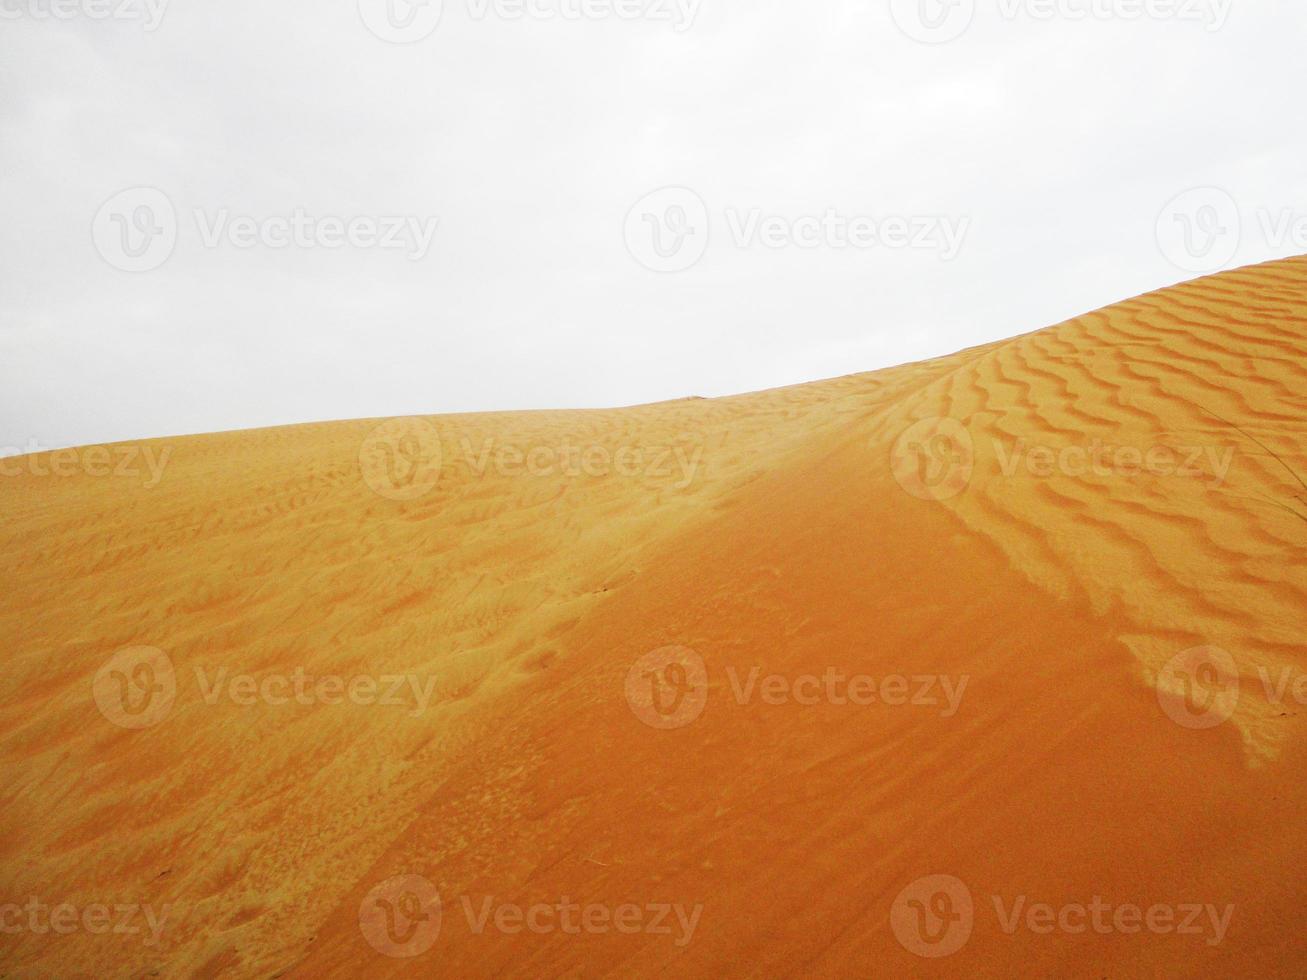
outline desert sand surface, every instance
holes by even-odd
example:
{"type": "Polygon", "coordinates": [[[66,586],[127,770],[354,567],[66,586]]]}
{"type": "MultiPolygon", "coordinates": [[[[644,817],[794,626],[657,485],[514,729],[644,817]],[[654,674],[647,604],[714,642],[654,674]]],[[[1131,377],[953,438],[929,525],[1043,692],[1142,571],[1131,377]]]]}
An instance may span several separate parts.
{"type": "Polygon", "coordinates": [[[1307,969],[1307,561],[1307,259],[1225,273],[1140,297],[1031,334],[924,363],[752,395],[605,411],[548,411],[330,423],[152,441],[133,446],[4,460],[0,589],[0,976],[1087,976],[1302,976],[1307,969]]]}

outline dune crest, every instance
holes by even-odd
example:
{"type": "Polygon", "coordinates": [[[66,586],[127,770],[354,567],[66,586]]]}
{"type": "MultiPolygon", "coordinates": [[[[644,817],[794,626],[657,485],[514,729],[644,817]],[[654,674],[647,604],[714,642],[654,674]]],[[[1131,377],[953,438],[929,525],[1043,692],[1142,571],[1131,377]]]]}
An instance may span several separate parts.
{"type": "Polygon", "coordinates": [[[1293,871],[1307,854],[1293,821],[1307,801],[1303,724],[1307,669],[1307,259],[1293,259],[1185,283],[1033,333],[933,361],[758,394],[599,411],[548,411],[330,423],[140,443],[5,460],[2,634],[9,668],[0,675],[0,926],[0,972],[7,974],[299,975],[934,975],[1099,970],[1100,974],[1291,975],[1307,890],[1293,871]],[[134,933],[97,930],[96,906],[136,908],[134,933]],[[1025,911],[1047,904],[1058,924],[1045,933],[1025,911]],[[60,904],[68,930],[47,928],[60,904]]]}
{"type": "MultiPolygon", "coordinates": [[[[940,498],[972,531],[992,539],[1032,582],[1060,596],[1081,588],[1099,613],[1118,606],[1138,629],[1122,636],[1151,683],[1180,649],[1209,645],[1230,651],[1243,679],[1302,668],[1302,618],[1307,572],[1300,559],[1307,525],[1307,465],[1302,442],[1307,402],[1302,259],[1199,280],[1129,301],[989,349],[898,405],[883,421],[885,438],[913,420],[943,416],[966,425],[976,469],[965,493],[940,498]]],[[[1234,715],[1253,762],[1274,756],[1284,730],[1264,701],[1244,697],[1234,715]]]]}

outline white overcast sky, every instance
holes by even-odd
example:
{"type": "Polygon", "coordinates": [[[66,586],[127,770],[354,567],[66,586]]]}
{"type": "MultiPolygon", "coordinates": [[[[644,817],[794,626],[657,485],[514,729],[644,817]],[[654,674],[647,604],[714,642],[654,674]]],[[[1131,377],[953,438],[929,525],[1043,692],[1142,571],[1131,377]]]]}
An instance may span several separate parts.
{"type": "MultiPolygon", "coordinates": [[[[439,23],[422,41],[392,44],[368,28],[432,15],[401,0],[175,0],[151,14],[133,0],[0,0],[0,452],[328,419],[526,408],[611,406],[755,390],[899,364],[1022,333],[1195,274],[1304,251],[1307,232],[1307,6],[1298,0],[1148,0],[1096,0],[996,0],[892,0],[701,0],[691,23],[660,19],[663,0],[531,0],[536,10],[513,20],[511,0],[445,0],[439,23]],[[362,247],[205,246],[204,229],[214,220],[290,218],[297,209],[312,217],[438,219],[430,249],[418,262],[399,250],[362,247]],[[824,217],[965,222],[965,239],[951,261],[934,248],[843,248],[737,244],[733,231],[756,217],[824,217]],[[122,191],[155,187],[176,210],[176,248],[153,271],[125,272],[102,254],[104,228],[128,236],[142,213],[97,214],[122,191]],[[655,272],[637,260],[650,250],[625,234],[681,225],[669,206],[697,198],[706,208],[707,251],[686,270],[655,272]],[[689,188],[695,197],[661,197],[626,221],[636,202],[667,186],[689,188]],[[924,44],[898,26],[916,16],[941,31],[924,44]],[[615,17],[615,3],[646,16],[615,17]]],[[[684,219],[697,235],[705,218],[691,208],[684,219]]]]}

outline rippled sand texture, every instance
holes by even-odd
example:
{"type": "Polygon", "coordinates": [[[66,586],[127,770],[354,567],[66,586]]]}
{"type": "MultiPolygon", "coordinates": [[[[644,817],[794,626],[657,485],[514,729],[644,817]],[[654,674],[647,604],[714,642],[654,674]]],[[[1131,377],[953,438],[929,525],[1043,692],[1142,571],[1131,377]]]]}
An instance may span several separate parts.
{"type": "MultiPolygon", "coordinates": [[[[41,931],[12,909],[0,922],[0,976],[698,976],[1302,975],[1307,950],[1307,760],[1297,680],[1307,668],[1307,260],[1290,260],[1188,283],[1008,341],[930,362],[755,395],[616,410],[467,415],[394,423],[344,422],[149,442],[170,457],[156,486],[144,476],[41,476],[49,457],[13,462],[0,484],[4,547],[0,554],[0,903],[168,907],[159,935],[41,931]],[[430,686],[429,705],[237,700],[203,695],[220,668],[257,678],[401,675],[430,686]],[[111,656],[142,645],[160,650],[176,674],[172,706],[149,727],[125,728],[92,683],[111,656]],[[1023,896],[1026,904],[1231,907],[1226,930],[1130,929],[1130,920],[1076,930],[1074,916],[1044,932],[1004,917],[1023,896]],[[700,912],[693,933],[654,930],[647,910],[631,930],[475,925],[488,907],[669,905],[700,912]],[[796,679],[828,673],[909,678],[905,705],[741,692],[751,674],[796,679]],[[378,886],[401,874],[429,881],[443,908],[436,930],[431,908],[377,940],[378,886]],[[437,433],[442,460],[433,486],[385,484],[380,453],[413,460],[411,432],[437,433]],[[919,677],[966,681],[956,710],[916,697],[919,677]],[[540,472],[563,446],[592,449],[590,473],[540,472]],[[658,667],[667,646],[695,651],[703,674],[658,667]],[[649,715],[663,683],[694,710],[649,715]],[[538,453],[534,470],[494,461],[504,447],[538,453]],[[939,874],[964,885],[973,908],[956,891],[913,884],[939,874]]],[[[124,671],[124,691],[153,678],[124,671]]]]}

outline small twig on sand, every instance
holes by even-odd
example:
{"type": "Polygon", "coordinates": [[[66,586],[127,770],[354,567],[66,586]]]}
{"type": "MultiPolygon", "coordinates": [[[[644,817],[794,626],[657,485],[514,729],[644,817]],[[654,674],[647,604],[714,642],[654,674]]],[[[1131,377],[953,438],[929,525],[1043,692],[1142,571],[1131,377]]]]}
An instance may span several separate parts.
{"type": "MultiPolygon", "coordinates": [[[[1303,489],[1307,491],[1307,481],[1277,453],[1262,441],[1239,425],[1200,405],[1199,408],[1206,414],[1232,428],[1257,445],[1278,462],[1298,483],[1303,489]]],[[[1287,511],[1307,524],[1307,513],[1289,505],[1267,498],[1263,498],[1275,506],[1287,511]]],[[[1295,493],[1291,495],[1294,500],[1307,508],[1307,498],[1295,493]]]]}

